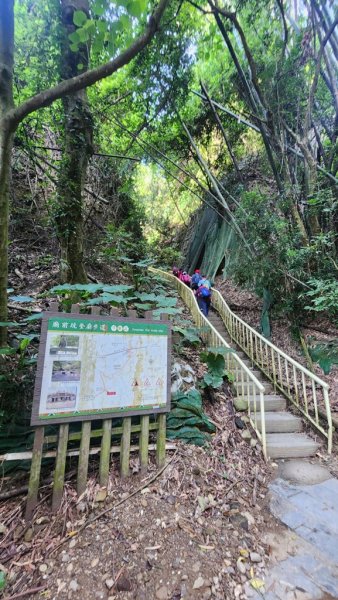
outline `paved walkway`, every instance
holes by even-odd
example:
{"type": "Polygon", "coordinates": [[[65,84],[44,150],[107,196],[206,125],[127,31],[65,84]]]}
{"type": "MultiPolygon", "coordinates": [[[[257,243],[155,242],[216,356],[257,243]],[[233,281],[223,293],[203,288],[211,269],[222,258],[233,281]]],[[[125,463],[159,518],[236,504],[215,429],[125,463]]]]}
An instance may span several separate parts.
{"type": "Polygon", "coordinates": [[[247,590],[248,598],[271,600],[327,600],[338,597],[338,480],[332,477],[325,469],[303,461],[290,461],[284,464],[298,463],[298,471],[302,483],[291,482],[281,476],[276,478],[270,486],[271,501],[270,506],[271,512],[291,530],[279,535],[270,534],[270,539],[266,540],[271,544],[273,565],[268,572],[265,579],[265,591],[260,594],[247,590]],[[304,483],[301,475],[302,471],[301,464],[308,473],[308,480],[313,481],[320,479],[318,483],[304,483]]]}

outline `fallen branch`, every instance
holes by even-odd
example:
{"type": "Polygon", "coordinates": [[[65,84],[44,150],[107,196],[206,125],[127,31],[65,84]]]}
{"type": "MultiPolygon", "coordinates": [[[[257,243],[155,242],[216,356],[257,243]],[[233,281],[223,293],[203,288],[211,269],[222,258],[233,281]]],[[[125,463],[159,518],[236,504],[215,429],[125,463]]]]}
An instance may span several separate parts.
{"type": "Polygon", "coordinates": [[[0,493],[0,501],[4,500],[23,494],[27,493],[28,489],[28,485],[26,485],[21,487],[4,492],[0,493]]]}
{"type": "Polygon", "coordinates": [[[39,592],[43,591],[47,589],[47,586],[45,585],[43,586],[32,588],[6,598],[3,600],[15,600],[31,594],[35,594],[39,592]]]}

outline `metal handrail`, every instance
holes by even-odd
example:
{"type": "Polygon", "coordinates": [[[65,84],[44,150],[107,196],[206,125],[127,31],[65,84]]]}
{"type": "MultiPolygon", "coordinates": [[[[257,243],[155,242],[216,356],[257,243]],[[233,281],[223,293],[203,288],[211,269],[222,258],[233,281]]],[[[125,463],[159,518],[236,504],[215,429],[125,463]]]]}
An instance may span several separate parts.
{"type": "Polygon", "coordinates": [[[289,399],[311,424],[327,438],[328,448],[328,454],[332,452],[332,439],[333,431],[331,411],[329,397],[329,385],[305,367],[281,350],[232,312],[230,308],[218,290],[213,289],[213,305],[220,315],[230,336],[242,349],[267,377],[273,382],[275,389],[277,388],[289,399]],[[326,411],[321,411],[318,405],[318,399],[322,399],[326,411]],[[326,428],[321,424],[324,419],[328,422],[326,428]]]}
{"type": "MultiPolygon", "coordinates": [[[[257,435],[261,442],[263,454],[266,459],[268,458],[267,453],[264,400],[265,389],[263,384],[258,380],[250,369],[234,351],[225,354],[226,369],[233,377],[237,389],[241,394],[243,398],[248,397],[248,413],[250,422],[257,435]],[[260,411],[257,411],[257,402],[259,402],[260,411]]],[[[209,346],[214,347],[222,346],[229,349],[229,345],[213,326],[210,322],[201,312],[193,291],[189,288],[175,276],[169,273],[153,267],[149,267],[149,270],[160,275],[175,286],[184,303],[187,305],[198,328],[202,328],[201,337],[209,346]]]]}

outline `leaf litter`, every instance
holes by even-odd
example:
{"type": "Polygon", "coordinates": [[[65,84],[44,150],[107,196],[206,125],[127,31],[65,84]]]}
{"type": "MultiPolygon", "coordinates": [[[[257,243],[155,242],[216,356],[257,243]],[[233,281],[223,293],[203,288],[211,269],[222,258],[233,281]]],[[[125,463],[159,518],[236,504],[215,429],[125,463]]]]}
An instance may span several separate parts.
{"type": "Polygon", "coordinates": [[[107,490],[99,487],[97,480],[97,463],[93,461],[86,491],[78,498],[72,480],[66,482],[61,508],[53,515],[48,507],[51,491],[50,485],[45,487],[31,524],[23,521],[24,501],[7,501],[1,504],[0,569],[7,575],[6,599],[27,591],[27,597],[83,599],[132,598],[137,600],[195,598],[199,600],[233,598],[248,598],[250,587],[262,591],[267,550],[260,542],[260,532],[268,527],[271,517],[265,507],[269,468],[264,461],[258,444],[253,448],[242,437],[234,422],[234,415],[224,394],[220,390],[217,403],[205,407],[207,414],[223,426],[204,448],[176,443],[176,450],[167,456],[165,468],[158,473],[155,462],[151,457],[147,476],[140,474],[137,456],[131,459],[131,476],[125,480],[120,479],[118,460],[112,462],[107,490]]]}

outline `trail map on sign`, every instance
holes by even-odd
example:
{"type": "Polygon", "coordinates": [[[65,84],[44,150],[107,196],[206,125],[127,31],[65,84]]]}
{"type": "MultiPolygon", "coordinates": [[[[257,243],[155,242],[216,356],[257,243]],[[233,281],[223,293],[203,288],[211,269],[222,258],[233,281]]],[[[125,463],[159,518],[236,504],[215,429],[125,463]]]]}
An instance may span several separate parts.
{"type": "Polygon", "coordinates": [[[41,420],[84,415],[98,415],[102,413],[129,411],[133,414],[139,414],[148,409],[159,409],[167,406],[168,368],[168,343],[169,325],[160,322],[125,321],[83,319],[80,315],[48,318],[46,341],[42,374],[39,407],[36,417],[41,420]]]}

